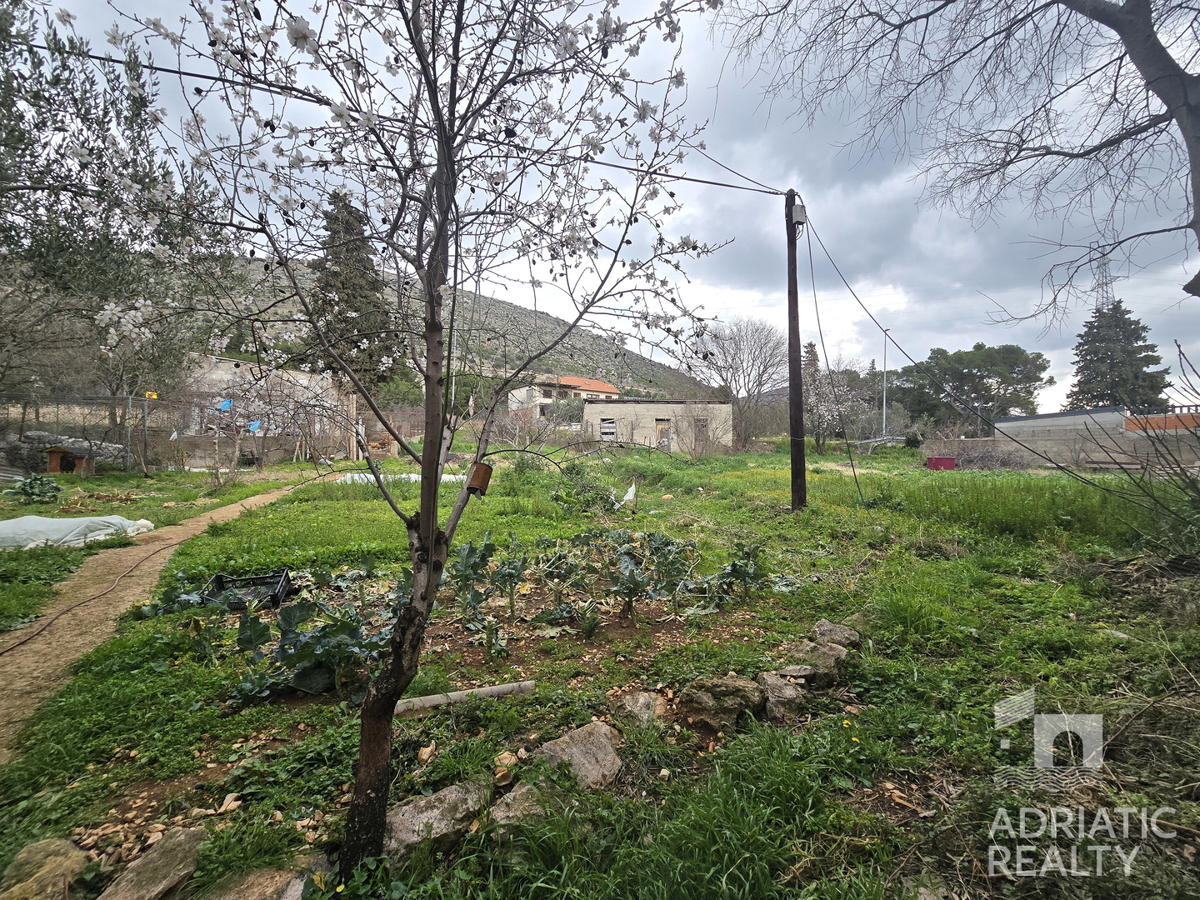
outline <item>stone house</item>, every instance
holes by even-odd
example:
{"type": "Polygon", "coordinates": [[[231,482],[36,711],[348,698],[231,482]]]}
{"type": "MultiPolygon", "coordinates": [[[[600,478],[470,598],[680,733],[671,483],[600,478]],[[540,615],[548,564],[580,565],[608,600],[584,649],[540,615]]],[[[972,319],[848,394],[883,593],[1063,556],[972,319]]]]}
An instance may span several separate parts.
{"type": "Polygon", "coordinates": [[[1113,407],[994,419],[995,435],[992,439],[997,450],[1023,458],[1027,465],[1045,464],[1038,452],[1063,465],[1105,468],[1168,464],[1195,465],[1200,461],[1200,407],[1173,406],[1162,410],[1143,412],[1113,407]]]}
{"type": "Polygon", "coordinates": [[[585,400],[581,432],[585,440],[626,443],[652,447],[668,452],[696,456],[729,452],[733,438],[733,412],[731,403],[705,400],[611,399],[585,400]]]}

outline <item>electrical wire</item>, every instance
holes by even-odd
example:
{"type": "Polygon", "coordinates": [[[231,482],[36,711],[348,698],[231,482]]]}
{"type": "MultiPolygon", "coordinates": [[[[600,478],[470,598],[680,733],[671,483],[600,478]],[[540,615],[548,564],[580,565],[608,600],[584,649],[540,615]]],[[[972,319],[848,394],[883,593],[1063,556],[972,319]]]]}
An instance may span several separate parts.
{"type": "MultiPolygon", "coordinates": [[[[762,184],[720,162],[695,146],[690,147],[721,168],[758,187],[753,187],[680,175],[608,162],[585,156],[569,158],[557,163],[541,160],[544,165],[561,166],[583,161],[594,165],[672,180],[701,184],[735,190],[781,196],[785,193],[762,184]]],[[[249,89],[268,94],[312,103],[319,106],[331,106],[331,100],[318,94],[297,88],[283,88],[248,79],[240,80],[171,67],[162,66],[139,60],[139,67],[153,72],[249,89]]],[[[32,48],[47,52],[59,52],[66,55],[119,66],[124,66],[126,61],[105,55],[65,50],[53,50],[41,44],[29,44],[32,48]]],[[[480,135],[474,139],[487,143],[511,147],[512,141],[480,135]]],[[[397,118],[375,113],[377,121],[405,124],[397,118]]],[[[362,112],[351,107],[350,112],[362,112]]]]}
{"type": "Polygon", "coordinates": [[[812,239],[811,230],[807,228],[805,232],[808,252],[815,318],[825,364],[825,369],[843,433],[846,438],[845,445],[854,482],[861,502],[865,504],[865,496],[858,476],[852,448],[846,430],[844,408],[838,395],[832,368],[830,364],[822,327],[815,278],[815,266],[812,248],[812,239]]]}
{"type": "Polygon", "coordinates": [[[703,149],[693,144],[688,143],[688,149],[699,153],[711,162],[728,172],[758,187],[765,193],[783,196],[786,192],[768,186],[751,178],[721,162],[709,154],[703,149]]]}
{"type": "Polygon", "coordinates": [[[883,332],[885,338],[945,396],[957,402],[962,409],[1018,446],[1048,463],[1059,471],[1080,482],[1114,496],[1118,496],[1145,509],[1156,508],[1148,504],[1139,502],[1126,493],[1111,489],[1065,466],[1044,453],[1036,450],[996,425],[972,407],[961,397],[937,378],[929,368],[912,357],[883,327],[877,318],[862,301],[841,270],[810,221],[806,224],[811,235],[815,237],[830,264],[855,301],[875,326],[883,332]]]}

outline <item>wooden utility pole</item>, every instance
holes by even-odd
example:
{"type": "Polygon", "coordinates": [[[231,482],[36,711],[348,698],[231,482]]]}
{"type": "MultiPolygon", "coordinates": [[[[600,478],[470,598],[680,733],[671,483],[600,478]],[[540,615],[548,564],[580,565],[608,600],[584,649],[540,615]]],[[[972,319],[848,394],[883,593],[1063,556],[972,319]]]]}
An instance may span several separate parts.
{"type": "Polygon", "coordinates": [[[787,234],[788,327],[789,411],[789,427],[791,458],[791,508],[794,513],[806,506],[807,498],[805,459],[805,437],[803,417],[802,356],[799,327],[797,268],[797,243],[798,225],[804,223],[804,205],[797,207],[795,190],[788,190],[785,200],[785,215],[787,234]]]}

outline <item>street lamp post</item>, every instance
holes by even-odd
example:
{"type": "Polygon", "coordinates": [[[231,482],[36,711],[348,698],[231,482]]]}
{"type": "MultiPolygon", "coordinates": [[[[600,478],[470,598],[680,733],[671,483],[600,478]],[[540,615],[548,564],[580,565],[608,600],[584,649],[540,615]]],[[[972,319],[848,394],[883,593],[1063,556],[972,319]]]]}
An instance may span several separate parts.
{"type": "Polygon", "coordinates": [[[883,351],[882,390],[882,438],[886,439],[888,435],[887,426],[887,355],[888,333],[891,329],[883,329],[884,342],[883,351]]]}

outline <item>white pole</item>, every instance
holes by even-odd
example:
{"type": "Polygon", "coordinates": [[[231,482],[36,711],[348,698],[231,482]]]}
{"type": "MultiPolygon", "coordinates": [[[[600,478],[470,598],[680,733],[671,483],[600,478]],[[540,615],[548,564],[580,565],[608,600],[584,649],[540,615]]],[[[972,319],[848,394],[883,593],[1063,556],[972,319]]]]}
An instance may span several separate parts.
{"type": "Polygon", "coordinates": [[[887,355],[888,333],[891,329],[883,329],[884,342],[883,353],[883,371],[882,376],[883,380],[882,397],[882,436],[885,440],[888,436],[887,431],[887,355]]]}

